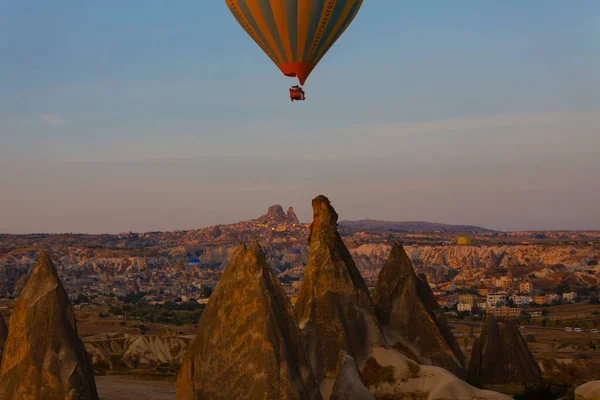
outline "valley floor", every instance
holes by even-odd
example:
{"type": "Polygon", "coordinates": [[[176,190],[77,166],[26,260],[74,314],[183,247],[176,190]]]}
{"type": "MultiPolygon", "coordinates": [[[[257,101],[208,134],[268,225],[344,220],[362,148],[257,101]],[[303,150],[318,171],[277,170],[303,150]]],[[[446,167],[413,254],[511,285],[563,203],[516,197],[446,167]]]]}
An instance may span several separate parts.
{"type": "Polygon", "coordinates": [[[130,376],[116,375],[107,375],[105,376],[95,376],[96,383],[100,400],[130,400],[134,399],[153,400],[173,400],[175,397],[175,381],[159,381],[142,379],[130,376]]]}

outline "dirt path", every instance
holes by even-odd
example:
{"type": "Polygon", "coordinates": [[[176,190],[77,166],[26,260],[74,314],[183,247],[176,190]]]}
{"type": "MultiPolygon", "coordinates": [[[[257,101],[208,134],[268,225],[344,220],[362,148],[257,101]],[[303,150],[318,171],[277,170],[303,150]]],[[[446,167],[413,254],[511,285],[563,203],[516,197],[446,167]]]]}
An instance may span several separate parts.
{"type": "Polygon", "coordinates": [[[154,381],[124,376],[107,375],[109,376],[98,376],[95,378],[99,396],[101,400],[175,400],[175,382],[161,381],[154,381]]]}

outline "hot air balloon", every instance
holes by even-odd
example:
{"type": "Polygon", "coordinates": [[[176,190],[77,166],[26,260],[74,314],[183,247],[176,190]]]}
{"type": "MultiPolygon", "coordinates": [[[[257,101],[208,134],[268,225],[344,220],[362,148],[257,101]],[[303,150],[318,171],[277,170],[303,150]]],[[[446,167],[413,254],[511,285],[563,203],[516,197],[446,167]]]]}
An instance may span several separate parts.
{"type": "MultiPolygon", "coordinates": [[[[286,76],[298,78],[300,85],[304,85],[308,77],[320,61],[353,21],[364,0],[226,0],[227,5],[237,21],[246,32],[263,50],[286,76]]],[[[304,90],[298,85],[290,87],[290,100],[304,100],[304,90]]]]}

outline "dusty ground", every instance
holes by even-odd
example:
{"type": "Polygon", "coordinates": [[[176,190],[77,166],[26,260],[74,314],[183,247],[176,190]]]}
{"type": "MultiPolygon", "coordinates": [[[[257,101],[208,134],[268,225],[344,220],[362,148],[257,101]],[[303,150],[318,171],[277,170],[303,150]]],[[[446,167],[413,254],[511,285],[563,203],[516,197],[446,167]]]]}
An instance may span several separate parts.
{"type": "Polygon", "coordinates": [[[100,400],[171,400],[175,399],[175,380],[161,381],[142,379],[136,377],[117,375],[96,376],[96,383],[100,400]]]}

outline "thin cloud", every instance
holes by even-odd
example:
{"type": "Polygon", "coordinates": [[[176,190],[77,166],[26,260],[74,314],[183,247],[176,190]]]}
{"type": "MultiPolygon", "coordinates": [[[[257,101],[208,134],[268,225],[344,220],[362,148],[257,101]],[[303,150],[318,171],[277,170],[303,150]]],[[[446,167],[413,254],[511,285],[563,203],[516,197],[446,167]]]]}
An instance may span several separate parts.
{"type": "Polygon", "coordinates": [[[41,114],[40,119],[43,124],[50,125],[59,125],[63,123],[64,122],[63,118],[59,115],[55,114],[41,114]]]}

